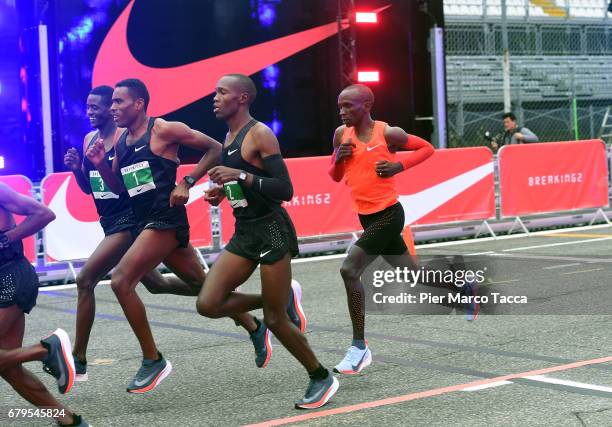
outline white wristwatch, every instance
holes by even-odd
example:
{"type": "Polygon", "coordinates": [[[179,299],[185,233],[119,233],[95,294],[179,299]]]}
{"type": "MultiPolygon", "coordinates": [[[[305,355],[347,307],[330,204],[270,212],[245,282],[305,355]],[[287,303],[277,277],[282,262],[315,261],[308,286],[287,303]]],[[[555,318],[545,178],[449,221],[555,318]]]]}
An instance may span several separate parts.
{"type": "Polygon", "coordinates": [[[245,181],[247,177],[247,175],[245,171],[241,171],[239,175],[239,180],[241,181],[245,181]]]}

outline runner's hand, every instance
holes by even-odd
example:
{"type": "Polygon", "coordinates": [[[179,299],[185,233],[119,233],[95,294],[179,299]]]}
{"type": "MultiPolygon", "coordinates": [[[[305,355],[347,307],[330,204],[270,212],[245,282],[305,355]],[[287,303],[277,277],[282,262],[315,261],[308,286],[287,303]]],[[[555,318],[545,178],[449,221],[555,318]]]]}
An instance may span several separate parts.
{"type": "Polygon", "coordinates": [[[222,187],[218,186],[213,186],[204,192],[204,200],[214,206],[218,206],[225,197],[225,194],[222,187]]]}
{"type": "Polygon", "coordinates": [[[227,167],[223,166],[217,166],[212,168],[208,172],[209,177],[215,184],[222,185],[227,182],[234,181],[238,181],[241,170],[227,167]]]}
{"type": "Polygon", "coordinates": [[[68,149],[64,157],[64,162],[65,166],[69,168],[72,171],[76,171],[80,169],[81,165],[81,159],[78,150],[72,147],[68,149]]]}
{"type": "Polygon", "coordinates": [[[86,152],[87,157],[96,167],[103,163],[106,155],[106,151],[104,146],[104,142],[100,139],[94,143],[90,145],[86,152]]]}
{"type": "Polygon", "coordinates": [[[190,187],[185,181],[181,181],[173,190],[170,196],[169,203],[170,207],[181,205],[185,205],[189,199],[189,191],[190,187]]]}
{"type": "Polygon", "coordinates": [[[393,176],[398,173],[402,172],[404,170],[402,164],[398,162],[389,162],[385,160],[376,162],[375,170],[377,175],[381,178],[388,178],[393,176]]]}
{"type": "Polygon", "coordinates": [[[336,152],[336,163],[339,163],[347,158],[352,156],[352,151],[357,146],[353,143],[352,143],[350,137],[347,141],[339,145],[336,152]]]}

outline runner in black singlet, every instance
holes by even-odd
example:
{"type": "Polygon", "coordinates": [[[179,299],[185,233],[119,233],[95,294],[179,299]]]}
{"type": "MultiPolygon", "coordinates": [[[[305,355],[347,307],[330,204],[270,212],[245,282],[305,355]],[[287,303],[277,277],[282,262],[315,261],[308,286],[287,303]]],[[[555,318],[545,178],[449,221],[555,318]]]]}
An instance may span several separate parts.
{"type": "MultiPolygon", "coordinates": [[[[189,285],[196,295],[205,280],[205,273],[189,240],[189,226],[184,205],[189,197],[189,188],[208,171],[210,167],[218,162],[222,146],[217,141],[179,122],[173,122],[147,117],[146,110],[149,100],[149,95],[145,85],[138,79],[127,79],[117,84],[113,94],[111,111],[118,126],[126,128],[116,145],[116,156],[113,162],[112,171],[104,160],[104,146],[99,141],[88,149],[87,156],[98,169],[105,182],[116,195],[127,191],[136,218],[138,237],[120,261],[112,275],[111,285],[142,348],[143,360],[141,367],[127,388],[128,392],[143,393],[154,389],[171,371],[171,365],[158,351],[148,322],[144,305],[135,291],[135,287],[144,275],[162,262],[183,281],[189,285]],[[177,156],[179,145],[185,145],[207,153],[188,177],[177,185],[176,173],[179,163],[177,156]]],[[[238,314],[233,318],[249,331],[257,330],[257,325],[253,317],[247,314],[238,314]]]]}
{"type": "MultiPolygon", "coordinates": [[[[110,190],[91,161],[85,157],[82,162],[78,150],[70,148],[64,158],[65,165],[73,172],[77,182],[82,191],[92,195],[105,236],[79,272],[76,280],[78,292],[78,301],[76,319],[76,334],[73,351],[76,371],[76,381],[84,381],[88,380],[86,355],[89,339],[95,316],[95,299],[94,290],[98,282],[114,268],[133,242],[135,237],[136,221],[128,195],[124,192],[116,194],[110,190]]],[[[117,128],[110,111],[112,100],[113,88],[109,86],[99,86],[91,90],[87,99],[87,114],[94,130],[85,136],[83,149],[84,153],[97,142],[103,144],[106,162],[110,166],[116,155],[114,143],[123,130],[117,128]]],[[[154,269],[142,278],[142,282],[149,291],[156,294],[167,293],[183,295],[195,295],[196,291],[179,279],[166,278],[154,269]]]]}
{"type": "MultiPolygon", "coordinates": [[[[295,229],[287,213],[281,206],[282,200],[291,200],[293,188],[274,133],[265,125],[253,119],[250,114],[250,107],[257,93],[251,78],[244,75],[232,74],[221,78],[217,84],[214,106],[216,117],[225,121],[229,127],[222,153],[221,165],[210,169],[209,174],[212,181],[222,186],[209,190],[205,198],[212,204],[217,206],[225,196],[234,209],[235,233],[213,266],[198,297],[197,308],[202,315],[215,318],[260,308],[264,310],[264,321],[253,336],[266,336],[266,344],[271,348],[269,337],[271,331],[306,369],[311,379],[306,395],[295,403],[296,408],[311,409],[323,406],[335,393],[338,387],[337,379],[319,363],[302,332],[305,321],[300,305],[301,291],[293,286],[291,271],[291,258],[299,253],[295,229]],[[249,278],[260,263],[262,294],[248,295],[234,291],[249,278]],[[292,300],[292,309],[287,317],[287,305],[292,300]]],[[[267,359],[257,365],[265,366],[267,359]]]]}

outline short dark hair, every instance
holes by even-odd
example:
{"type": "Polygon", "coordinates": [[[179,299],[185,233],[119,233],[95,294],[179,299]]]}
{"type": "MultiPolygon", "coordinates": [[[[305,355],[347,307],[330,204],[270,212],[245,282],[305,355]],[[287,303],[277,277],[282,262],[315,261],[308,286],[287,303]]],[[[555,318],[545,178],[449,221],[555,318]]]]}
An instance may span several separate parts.
{"type": "Polygon", "coordinates": [[[150,97],[148,90],[145,84],[141,80],[133,78],[129,78],[121,81],[116,84],[115,87],[126,87],[134,99],[141,98],[144,100],[144,108],[146,112],[149,103],[150,97]]]}
{"type": "Polygon", "coordinates": [[[257,94],[256,86],[253,81],[249,76],[243,74],[236,73],[232,74],[227,74],[223,77],[231,77],[237,80],[240,87],[240,90],[247,93],[249,97],[249,106],[255,101],[257,94]]]}
{"type": "Polygon", "coordinates": [[[110,106],[112,104],[112,100],[113,88],[107,85],[100,85],[102,86],[93,87],[89,93],[91,95],[97,95],[101,97],[103,102],[106,106],[110,106]]]}
{"type": "Polygon", "coordinates": [[[508,113],[504,113],[502,118],[504,119],[509,118],[513,121],[517,122],[516,121],[517,119],[515,115],[511,112],[506,112],[508,113]]]}

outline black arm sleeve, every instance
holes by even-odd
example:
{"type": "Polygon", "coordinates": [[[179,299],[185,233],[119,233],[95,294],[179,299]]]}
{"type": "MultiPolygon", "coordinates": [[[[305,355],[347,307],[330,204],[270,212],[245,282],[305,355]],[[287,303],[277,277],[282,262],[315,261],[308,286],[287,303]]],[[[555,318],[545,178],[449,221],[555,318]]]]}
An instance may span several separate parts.
{"type": "Polygon", "coordinates": [[[251,189],[273,199],[286,201],[290,201],[293,195],[293,188],[285,162],[280,154],[276,154],[263,158],[263,162],[264,170],[269,173],[272,177],[262,177],[254,175],[251,189]]]}

